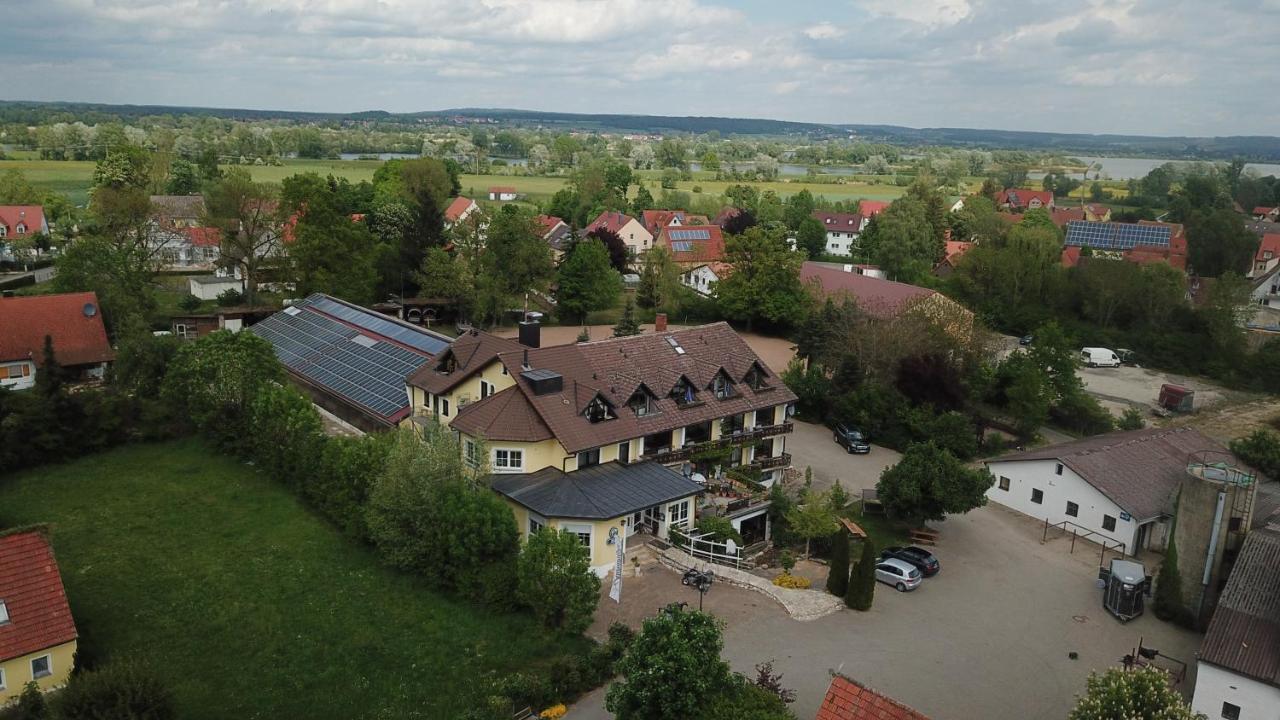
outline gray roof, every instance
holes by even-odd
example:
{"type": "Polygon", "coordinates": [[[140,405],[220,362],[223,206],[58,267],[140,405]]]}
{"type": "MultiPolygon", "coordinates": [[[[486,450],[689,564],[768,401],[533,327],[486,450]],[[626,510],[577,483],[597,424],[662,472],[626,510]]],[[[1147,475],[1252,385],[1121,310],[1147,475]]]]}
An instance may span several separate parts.
{"type": "Polygon", "coordinates": [[[989,463],[1035,460],[1058,460],[1140,522],[1172,511],[1173,496],[1195,455],[1201,452],[1219,453],[1217,461],[1230,456],[1224,447],[1193,429],[1183,428],[1157,428],[1106,434],[993,459],[989,463]]]}
{"type": "Polygon", "coordinates": [[[199,285],[213,285],[227,283],[239,283],[240,281],[233,277],[225,277],[213,275],[207,275],[203,276],[192,276],[188,279],[199,285]]]}
{"type": "Polygon", "coordinates": [[[1249,533],[1234,566],[1204,638],[1199,655],[1200,660],[1280,688],[1280,534],[1266,529],[1249,533]]]}
{"type": "Polygon", "coordinates": [[[703,487],[662,464],[650,462],[623,464],[610,462],[567,473],[555,468],[547,468],[528,475],[499,474],[491,476],[491,486],[497,492],[544,517],[592,519],[612,519],[701,492],[703,487]]]}

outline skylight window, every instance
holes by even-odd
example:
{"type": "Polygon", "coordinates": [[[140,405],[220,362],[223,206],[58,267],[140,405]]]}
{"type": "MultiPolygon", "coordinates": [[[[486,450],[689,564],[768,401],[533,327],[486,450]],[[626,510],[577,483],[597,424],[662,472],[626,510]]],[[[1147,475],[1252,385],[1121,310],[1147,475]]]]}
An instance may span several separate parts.
{"type": "Polygon", "coordinates": [[[674,349],[677,354],[682,355],[686,353],[684,349],[679,343],[673,336],[668,336],[666,340],[670,346],[674,349]]]}
{"type": "Polygon", "coordinates": [[[9,622],[9,616],[6,603],[2,600],[0,600],[0,625],[4,624],[9,622]]]}
{"type": "Polygon", "coordinates": [[[296,316],[301,312],[299,308],[292,306],[284,308],[283,312],[288,315],[292,316],[296,316]]]}
{"type": "Polygon", "coordinates": [[[358,334],[352,338],[351,341],[366,348],[373,348],[377,343],[377,341],[365,335],[358,334]]]}

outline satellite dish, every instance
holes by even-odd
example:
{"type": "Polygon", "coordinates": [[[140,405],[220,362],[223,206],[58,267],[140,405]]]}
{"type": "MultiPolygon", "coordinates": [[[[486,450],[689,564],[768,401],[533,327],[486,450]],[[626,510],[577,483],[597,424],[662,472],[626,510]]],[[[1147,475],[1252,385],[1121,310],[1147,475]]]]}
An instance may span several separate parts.
{"type": "Polygon", "coordinates": [[[97,314],[97,310],[96,306],[92,303],[85,303],[83,307],[82,311],[85,317],[93,317],[97,314]]]}

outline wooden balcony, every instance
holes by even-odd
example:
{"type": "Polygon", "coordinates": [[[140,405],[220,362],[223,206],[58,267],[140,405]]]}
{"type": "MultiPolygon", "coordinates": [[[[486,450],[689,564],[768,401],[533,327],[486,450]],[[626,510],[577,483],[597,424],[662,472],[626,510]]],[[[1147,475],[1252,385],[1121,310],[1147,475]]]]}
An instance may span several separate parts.
{"type": "MultiPolygon", "coordinates": [[[[687,445],[681,448],[665,449],[659,452],[642,455],[639,459],[643,461],[651,461],[666,464],[685,461],[703,451],[720,449],[733,446],[749,444],[761,440],[793,432],[793,424],[788,421],[778,424],[761,427],[746,431],[740,431],[712,440],[687,445]]],[[[789,464],[791,456],[784,454],[789,464]]],[[[767,467],[778,467],[782,465],[771,465],[767,467]]],[[[782,458],[768,458],[772,460],[779,460],[782,458]]]]}
{"type": "Polygon", "coordinates": [[[792,458],[790,453],[783,452],[778,455],[764,458],[758,458],[750,464],[751,466],[762,470],[767,470],[790,466],[792,458]]]}

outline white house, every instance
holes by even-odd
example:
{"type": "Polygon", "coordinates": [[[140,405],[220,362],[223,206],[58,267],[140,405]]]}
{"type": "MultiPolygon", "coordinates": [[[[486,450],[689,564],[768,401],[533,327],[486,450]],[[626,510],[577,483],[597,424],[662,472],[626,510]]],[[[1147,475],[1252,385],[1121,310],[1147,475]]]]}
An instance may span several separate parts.
{"type": "Polygon", "coordinates": [[[715,283],[720,281],[727,266],[719,262],[713,263],[701,264],[682,274],[681,279],[684,285],[705,296],[711,295],[715,283]]]}
{"type": "Polygon", "coordinates": [[[814,211],[812,216],[824,225],[827,235],[827,240],[824,252],[830,255],[849,256],[857,246],[858,239],[869,219],[860,214],[842,213],[834,213],[822,211],[814,211]]]}
{"type": "Polygon", "coordinates": [[[504,202],[517,200],[518,195],[515,187],[490,187],[488,190],[488,199],[491,201],[499,201],[504,202]]]}
{"type": "Polygon", "coordinates": [[[1280,717],[1280,533],[1260,528],[1248,534],[1221,595],[1197,657],[1197,675],[1191,709],[1213,719],[1244,720],[1275,720],[1280,717]]]}
{"type": "Polygon", "coordinates": [[[584,235],[589,234],[599,228],[604,228],[618,234],[633,257],[638,257],[653,246],[654,237],[645,227],[643,223],[631,216],[624,213],[613,211],[604,211],[585,229],[584,235]]]}
{"type": "Polygon", "coordinates": [[[230,276],[206,275],[208,276],[197,276],[189,278],[189,293],[202,300],[216,300],[220,295],[228,290],[235,290],[239,292],[244,292],[244,285],[243,280],[230,276]]]}
{"type": "Polygon", "coordinates": [[[446,209],[444,215],[444,219],[446,227],[454,225],[463,221],[478,209],[478,204],[473,200],[464,196],[460,196],[453,199],[450,204],[446,209]]]}
{"type": "Polygon", "coordinates": [[[989,460],[985,466],[997,480],[987,493],[988,499],[1024,514],[1082,534],[1093,533],[1088,539],[1099,542],[1102,537],[1123,545],[1124,552],[1131,555],[1142,549],[1164,550],[1177,491],[1187,472],[1193,453],[1225,451],[1221,446],[1191,428],[1153,429],[1111,433],[989,460]]]}

